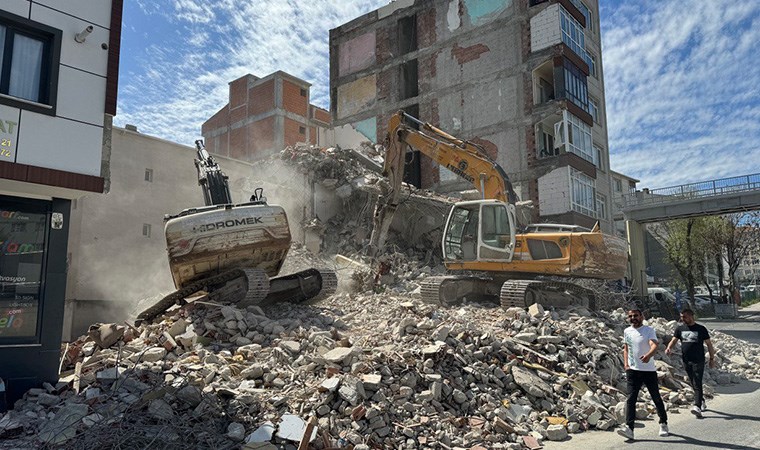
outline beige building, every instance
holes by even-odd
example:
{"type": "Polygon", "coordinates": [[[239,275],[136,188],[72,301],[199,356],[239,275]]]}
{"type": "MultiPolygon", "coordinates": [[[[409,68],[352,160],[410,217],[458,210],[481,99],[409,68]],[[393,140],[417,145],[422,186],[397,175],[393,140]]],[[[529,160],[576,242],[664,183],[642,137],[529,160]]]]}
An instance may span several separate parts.
{"type": "MultiPolygon", "coordinates": [[[[64,338],[77,337],[90,323],[126,320],[136,309],[138,300],[172,292],[174,288],[169,270],[163,226],[165,214],[175,214],[187,208],[203,206],[204,202],[194,163],[197,149],[140,133],[133,129],[113,128],[112,137],[111,177],[110,190],[104,195],[86,196],[72,202],[68,281],[66,295],[66,320],[64,338]]],[[[247,202],[256,187],[262,187],[269,203],[282,205],[287,211],[294,242],[308,243],[308,236],[301,226],[317,214],[325,221],[334,213],[338,199],[320,186],[312,184],[307,178],[275,159],[256,164],[217,155],[219,166],[228,175],[233,201],[239,203],[247,202]]]]}

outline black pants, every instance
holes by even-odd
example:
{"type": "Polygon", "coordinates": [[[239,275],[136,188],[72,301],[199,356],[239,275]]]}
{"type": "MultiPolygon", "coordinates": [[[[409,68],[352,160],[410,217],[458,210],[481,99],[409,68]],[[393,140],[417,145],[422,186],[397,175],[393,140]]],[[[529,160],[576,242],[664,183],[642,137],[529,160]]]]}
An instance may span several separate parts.
{"type": "Polygon", "coordinates": [[[626,373],[628,394],[627,398],[625,411],[626,415],[626,425],[633,430],[635,419],[637,398],[642,386],[646,386],[656,407],[659,418],[659,424],[667,424],[667,414],[664,403],[659,392],[657,376],[656,372],[652,371],[640,371],[629,369],[626,373]]]}
{"type": "Polygon", "coordinates": [[[694,404],[700,408],[704,399],[703,394],[703,378],[705,362],[704,360],[700,361],[690,361],[683,358],[683,363],[691,385],[695,393],[694,404]]]}

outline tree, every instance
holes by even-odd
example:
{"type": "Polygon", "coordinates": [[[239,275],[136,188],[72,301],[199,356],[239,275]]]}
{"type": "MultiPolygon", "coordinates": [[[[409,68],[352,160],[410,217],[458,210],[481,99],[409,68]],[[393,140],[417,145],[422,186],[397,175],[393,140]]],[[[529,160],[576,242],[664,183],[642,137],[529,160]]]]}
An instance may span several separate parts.
{"type": "Polygon", "coordinates": [[[739,213],[726,216],[726,226],[728,230],[726,234],[724,243],[725,257],[727,263],[729,280],[732,290],[738,288],[736,273],[743,260],[760,247],[760,211],[750,211],[752,212],[739,213]]]}
{"type": "Polygon", "coordinates": [[[650,228],[653,233],[664,246],[667,257],[685,286],[688,298],[694,298],[696,281],[701,280],[701,274],[704,270],[704,258],[706,254],[706,246],[702,241],[703,233],[698,231],[704,224],[703,218],[689,218],[668,221],[650,228]]]}

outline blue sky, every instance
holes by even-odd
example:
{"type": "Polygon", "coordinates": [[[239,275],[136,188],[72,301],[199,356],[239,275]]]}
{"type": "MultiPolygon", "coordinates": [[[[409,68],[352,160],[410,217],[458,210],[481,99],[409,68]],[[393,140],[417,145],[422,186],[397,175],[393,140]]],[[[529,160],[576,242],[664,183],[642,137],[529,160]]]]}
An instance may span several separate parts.
{"type": "MultiPolygon", "coordinates": [[[[732,2],[727,0],[633,1],[600,1],[608,132],[612,169],[642,180],[639,186],[652,188],[760,172],[760,65],[756,61],[760,39],[760,1],[732,2]]],[[[134,0],[125,2],[121,55],[118,115],[114,118],[117,125],[135,124],[142,132],[188,145],[200,134],[200,125],[227,102],[227,83],[247,73],[263,76],[280,69],[312,83],[312,102],[326,108],[329,104],[328,30],[385,4],[388,0],[314,0],[308,3],[289,0],[134,0]]]]}

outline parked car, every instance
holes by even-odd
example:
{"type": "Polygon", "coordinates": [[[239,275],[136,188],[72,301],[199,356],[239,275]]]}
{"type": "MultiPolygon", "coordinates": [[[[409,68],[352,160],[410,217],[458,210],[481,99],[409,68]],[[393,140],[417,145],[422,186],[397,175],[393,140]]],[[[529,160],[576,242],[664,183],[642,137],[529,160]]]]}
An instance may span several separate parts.
{"type": "MultiPolygon", "coordinates": [[[[693,300],[693,306],[698,309],[702,309],[712,304],[711,300],[709,296],[695,296],[693,300]]],[[[715,302],[715,304],[719,302],[717,298],[716,297],[715,302]]]]}

